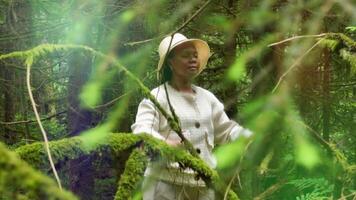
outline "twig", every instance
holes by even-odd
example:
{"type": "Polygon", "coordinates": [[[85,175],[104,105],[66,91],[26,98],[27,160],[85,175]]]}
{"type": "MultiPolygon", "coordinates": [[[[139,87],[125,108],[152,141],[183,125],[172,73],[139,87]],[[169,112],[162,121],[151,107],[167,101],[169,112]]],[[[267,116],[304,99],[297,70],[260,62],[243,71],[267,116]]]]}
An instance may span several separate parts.
{"type": "Polygon", "coordinates": [[[116,102],[118,100],[127,95],[129,93],[125,93],[125,94],[118,96],[120,97],[115,98],[112,100],[104,104],[93,107],[94,109],[98,109],[109,106],[116,102]]]}
{"type": "Polygon", "coordinates": [[[123,44],[126,46],[133,46],[139,44],[145,43],[148,42],[161,38],[163,36],[160,36],[156,37],[140,41],[131,42],[123,44]]]}
{"type": "MultiPolygon", "coordinates": [[[[38,122],[35,120],[25,120],[23,121],[6,122],[1,122],[0,120],[0,124],[7,125],[13,125],[25,123],[29,123],[38,122]]],[[[48,120],[52,118],[62,114],[66,112],[67,111],[61,111],[63,112],[59,112],[54,114],[41,119],[39,120],[43,121],[48,120]]]]}
{"type": "Polygon", "coordinates": [[[47,135],[42,125],[40,117],[36,107],[36,103],[35,103],[31,89],[30,78],[30,72],[31,66],[33,62],[33,57],[34,56],[30,55],[26,58],[26,68],[27,66],[26,75],[26,79],[27,87],[30,99],[33,109],[34,112],[41,131],[43,135],[45,147],[48,157],[49,161],[51,166],[58,185],[60,190],[62,190],[61,182],[57,173],[51,154],[49,147],[48,138],[47,140],[47,135]]]}
{"type": "Polygon", "coordinates": [[[347,200],[347,198],[353,196],[355,200],[356,194],[356,192],[354,192],[350,194],[342,197],[337,200],[347,200]]]}
{"type": "Polygon", "coordinates": [[[212,0],[209,0],[205,2],[203,6],[198,9],[190,18],[175,30],[168,34],[161,35],[157,37],[152,38],[140,41],[126,43],[123,45],[130,46],[131,46],[148,42],[158,39],[165,35],[171,35],[178,32],[182,29],[194,19],[197,15],[201,13],[212,0]]]}
{"type": "MultiPolygon", "coordinates": [[[[241,169],[242,168],[238,167],[235,172],[234,175],[231,179],[227,187],[226,188],[224,196],[224,200],[228,199],[227,198],[228,192],[230,189],[235,178],[238,178],[239,180],[239,174],[241,170],[241,169]]],[[[244,156],[252,142],[252,140],[248,142],[240,159],[240,165],[242,161],[244,157],[244,156]]],[[[240,186],[242,189],[241,183],[240,186]]],[[[239,164],[238,166],[240,166],[239,164]]]]}
{"type": "Polygon", "coordinates": [[[300,57],[291,65],[288,69],[279,79],[275,87],[273,88],[272,92],[273,94],[284,79],[289,72],[296,67],[305,56],[309,53],[322,41],[324,40],[322,39],[321,39],[317,42],[310,48],[300,57]]]}
{"type": "Polygon", "coordinates": [[[270,47],[275,46],[286,42],[298,39],[305,38],[317,38],[324,37],[328,34],[326,33],[321,33],[323,34],[313,35],[307,35],[295,36],[281,41],[270,44],[267,46],[270,47]]]}
{"type": "Polygon", "coordinates": [[[191,17],[178,28],[173,32],[171,34],[178,32],[182,29],[189,23],[199,14],[205,9],[207,5],[209,5],[210,2],[211,4],[211,0],[209,0],[205,2],[203,6],[196,11],[191,17]]]}
{"type": "Polygon", "coordinates": [[[271,186],[266,190],[260,194],[256,197],[253,198],[253,200],[260,200],[265,199],[265,198],[273,193],[283,186],[283,184],[287,181],[283,180],[282,181],[272,185],[273,186],[271,186]]]}
{"type": "Polygon", "coordinates": [[[222,3],[219,5],[221,6],[231,15],[235,18],[238,16],[234,13],[232,12],[234,11],[229,10],[231,9],[227,7],[222,3]]]}

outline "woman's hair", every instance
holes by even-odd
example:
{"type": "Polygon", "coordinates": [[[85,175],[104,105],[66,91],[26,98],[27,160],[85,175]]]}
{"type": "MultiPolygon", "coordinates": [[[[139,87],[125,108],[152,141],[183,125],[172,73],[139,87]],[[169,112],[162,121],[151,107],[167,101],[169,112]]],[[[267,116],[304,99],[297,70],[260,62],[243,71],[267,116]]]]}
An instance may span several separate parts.
{"type": "Polygon", "coordinates": [[[161,78],[160,82],[161,84],[171,80],[173,75],[172,69],[171,68],[168,63],[168,60],[172,58],[174,55],[172,50],[167,56],[163,64],[163,66],[160,73],[161,73],[161,78]]]}

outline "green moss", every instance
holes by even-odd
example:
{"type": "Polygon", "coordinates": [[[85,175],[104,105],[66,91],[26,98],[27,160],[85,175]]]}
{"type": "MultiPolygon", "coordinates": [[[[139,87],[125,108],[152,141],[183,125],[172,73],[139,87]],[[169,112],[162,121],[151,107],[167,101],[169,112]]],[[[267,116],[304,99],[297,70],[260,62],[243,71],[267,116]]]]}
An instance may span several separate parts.
{"type": "Polygon", "coordinates": [[[339,41],[334,39],[330,39],[324,38],[323,40],[322,38],[321,45],[327,46],[326,47],[328,48],[333,51],[334,51],[339,44],[340,43],[339,41]]]}
{"type": "MultiPolygon", "coordinates": [[[[49,143],[54,163],[58,163],[60,161],[68,160],[76,158],[81,155],[88,154],[84,149],[80,148],[82,141],[77,137],[72,137],[74,138],[69,138],[56,141],[53,141],[49,143]]],[[[44,169],[49,166],[48,159],[45,150],[43,142],[37,142],[17,148],[15,151],[21,158],[33,166],[40,169],[44,169]]]]}
{"type": "Polygon", "coordinates": [[[59,189],[54,181],[31,168],[28,164],[23,161],[14,153],[6,149],[4,145],[0,143],[0,193],[5,197],[10,197],[10,199],[16,198],[17,199],[39,199],[58,200],[62,199],[65,200],[78,199],[72,194],[64,190],[63,191],[59,190],[59,189]]]}
{"type": "MultiPolygon", "coordinates": [[[[65,161],[75,159],[82,155],[88,155],[94,152],[98,152],[103,151],[106,149],[110,149],[115,155],[118,155],[124,150],[135,144],[140,138],[138,136],[131,134],[108,134],[107,138],[99,143],[96,148],[92,149],[88,149],[85,142],[81,136],[68,138],[56,141],[51,141],[49,144],[53,159],[55,164],[61,161],[65,161]]],[[[21,146],[14,151],[24,160],[33,166],[37,168],[42,169],[48,168],[49,165],[43,142],[37,142],[32,144],[21,146]]]]}
{"type": "Polygon", "coordinates": [[[343,48],[345,48],[352,52],[355,52],[356,50],[356,42],[352,39],[341,33],[329,33],[326,35],[326,39],[336,40],[340,42],[341,46],[340,49],[343,48]]]}
{"type": "Polygon", "coordinates": [[[118,185],[118,189],[115,196],[115,200],[126,200],[131,199],[132,196],[139,183],[143,177],[144,172],[148,161],[147,157],[143,151],[139,149],[134,149],[129,158],[126,162],[125,169],[124,173],[122,174],[118,185]]]}
{"type": "Polygon", "coordinates": [[[356,73],[356,42],[352,39],[341,33],[328,33],[324,39],[323,38],[322,44],[329,48],[331,50],[336,53],[343,59],[350,63],[352,70],[353,73],[356,73]]]}
{"type": "MultiPolygon", "coordinates": [[[[78,136],[50,142],[50,148],[53,155],[54,162],[56,163],[77,158],[82,155],[86,155],[96,153],[110,152],[114,157],[119,156],[122,151],[132,148],[133,152],[127,161],[124,173],[119,181],[118,190],[114,199],[126,199],[130,198],[139,181],[142,177],[147,161],[147,154],[161,157],[173,162],[179,162],[183,168],[190,168],[195,170],[202,179],[206,182],[208,186],[214,188],[215,191],[221,192],[225,191],[226,186],[220,181],[217,172],[209,167],[204,161],[199,158],[192,156],[186,149],[180,149],[169,146],[164,142],[146,134],[135,135],[128,133],[110,133],[93,148],[88,149],[85,143],[85,137],[78,136]],[[145,147],[143,151],[137,148],[141,146],[145,147]]],[[[17,154],[26,161],[37,168],[44,169],[48,168],[48,161],[44,150],[43,143],[34,143],[32,144],[23,146],[16,149],[17,154]]],[[[236,195],[233,191],[229,191],[228,195],[228,199],[238,199],[236,195]]],[[[0,171],[3,169],[0,165],[0,171]]]]}
{"type": "Polygon", "coordinates": [[[352,53],[344,49],[341,49],[340,52],[341,59],[342,58],[350,63],[352,70],[353,74],[355,74],[356,72],[356,53],[352,53]]]}

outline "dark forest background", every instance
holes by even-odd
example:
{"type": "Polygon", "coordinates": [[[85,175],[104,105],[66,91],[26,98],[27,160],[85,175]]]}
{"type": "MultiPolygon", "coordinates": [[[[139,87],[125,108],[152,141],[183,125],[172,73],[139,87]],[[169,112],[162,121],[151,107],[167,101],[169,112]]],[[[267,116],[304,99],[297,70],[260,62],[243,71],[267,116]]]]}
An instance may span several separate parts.
{"type": "MultiPolygon", "coordinates": [[[[222,180],[234,190],[240,199],[356,199],[356,106],[355,102],[356,84],[356,6],[352,0],[229,0],[215,1],[151,0],[0,0],[0,141],[8,148],[0,152],[18,152],[32,144],[44,140],[33,109],[34,102],[49,141],[57,141],[86,133],[90,134],[90,141],[100,140],[102,134],[112,132],[116,134],[129,133],[136,114],[137,105],[144,97],[137,84],[121,69],[108,60],[79,48],[71,48],[67,45],[85,45],[116,59],[151,89],[157,85],[156,68],[158,59],[157,46],[163,37],[176,31],[180,32],[191,38],[200,38],[208,42],[212,51],[208,66],[196,80],[196,84],[210,90],[222,101],[229,116],[254,132],[253,143],[238,142],[219,147],[215,152],[219,162],[218,170],[222,180]],[[47,50],[32,49],[41,44],[65,44],[61,49],[50,45],[47,50]],[[33,103],[30,98],[28,87],[32,88],[33,103]],[[26,84],[26,77],[30,73],[30,85],[26,84]],[[12,56],[5,56],[12,52],[23,52],[12,56]]],[[[114,199],[118,183],[132,149],[128,148],[117,156],[105,151],[72,157],[64,155],[64,159],[55,163],[63,187],[82,199],[114,199]]],[[[0,199],[33,199],[28,191],[39,193],[35,186],[26,187],[21,184],[25,173],[9,175],[14,167],[5,165],[11,162],[11,157],[1,156],[0,161],[0,199]]],[[[30,152],[19,156],[43,174],[55,179],[43,149],[41,160],[44,164],[39,167],[37,155],[30,152]]],[[[139,194],[133,198],[139,199],[139,194]]]]}

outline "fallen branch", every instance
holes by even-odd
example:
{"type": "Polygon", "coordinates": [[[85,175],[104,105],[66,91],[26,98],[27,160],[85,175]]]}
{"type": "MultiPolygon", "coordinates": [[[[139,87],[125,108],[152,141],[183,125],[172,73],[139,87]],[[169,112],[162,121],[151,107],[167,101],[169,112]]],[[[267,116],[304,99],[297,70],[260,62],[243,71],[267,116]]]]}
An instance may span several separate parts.
{"type": "MultiPolygon", "coordinates": [[[[0,124],[7,125],[13,125],[26,123],[30,123],[37,122],[37,120],[35,119],[33,120],[26,120],[22,121],[6,122],[1,122],[0,120],[0,124]]],[[[40,119],[41,121],[45,121],[53,118],[64,113],[66,113],[66,111],[61,111],[63,112],[59,112],[49,116],[40,119]]]]}
{"type": "MultiPolygon", "coordinates": [[[[147,155],[151,157],[158,156],[170,162],[180,162],[183,169],[188,168],[193,169],[197,174],[206,184],[208,186],[213,188],[217,193],[222,195],[220,191],[225,191],[225,186],[220,183],[220,179],[217,172],[209,167],[202,159],[193,156],[185,150],[170,146],[163,141],[146,134],[109,133],[105,137],[105,139],[98,142],[95,146],[88,148],[86,144],[87,142],[87,136],[83,135],[50,142],[55,164],[64,161],[72,160],[84,155],[89,155],[95,153],[105,153],[110,152],[113,157],[119,157],[123,151],[133,148],[134,155],[130,154],[136,158],[130,160],[137,163],[137,168],[130,168],[138,173],[132,173],[132,171],[127,171],[121,177],[120,183],[118,187],[131,188],[137,186],[137,181],[139,181],[138,175],[143,173],[145,162],[143,154],[147,155]],[[141,148],[141,143],[144,143],[142,150],[141,148]]],[[[47,169],[48,163],[43,158],[45,154],[43,147],[43,143],[38,142],[19,147],[14,151],[24,160],[38,169],[47,169]]],[[[235,193],[231,190],[229,190],[228,199],[238,199],[235,193]]],[[[134,167],[135,163],[130,163],[129,166],[134,167]]],[[[121,196],[117,191],[116,193],[117,197],[121,196]]],[[[0,172],[4,169],[0,165],[0,172]]]]}

